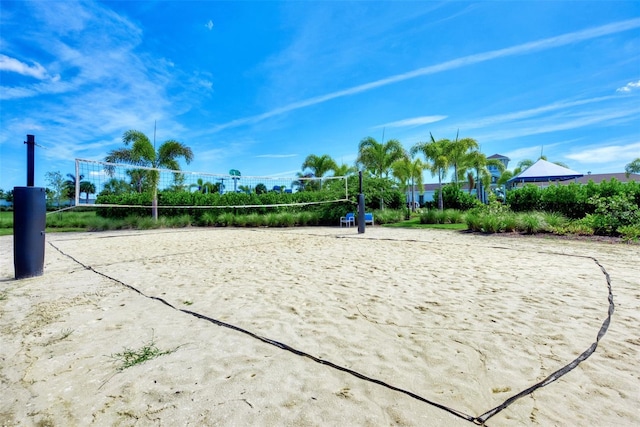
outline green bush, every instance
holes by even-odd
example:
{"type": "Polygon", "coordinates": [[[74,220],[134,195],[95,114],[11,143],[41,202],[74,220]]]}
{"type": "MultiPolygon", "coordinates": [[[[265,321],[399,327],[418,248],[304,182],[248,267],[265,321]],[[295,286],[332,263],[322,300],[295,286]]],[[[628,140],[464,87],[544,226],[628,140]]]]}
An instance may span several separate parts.
{"type": "Polygon", "coordinates": [[[520,216],[518,222],[518,229],[528,234],[532,234],[537,233],[544,231],[544,224],[539,214],[535,212],[525,213],[520,216]]]}
{"type": "MultiPolygon", "coordinates": [[[[480,212],[468,212],[465,217],[465,222],[468,229],[475,232],[482,231],[482,218],[480,212]]],[[[422,223],[422,217],[421,220],[422,223]]]]}
{"type": "Polygon", "coordinates": [[[425,224],[437,224],[438,213],[438,209],[428,209],[423,211],[420,215],[420,223],[425,224]]]}
{"type": "Polygon", "coordinates": [[[539,209],[549,212],[557,212],[569,218],[576,219],[584,217],[587,207],[587,203],[586,190],[585,186],[574,183],[567,185],[553,185],[540,190],[539,209]]]}
{"type": "Polygon", "coordinates": [[[480,220],[481,231],[487,233],[496,233],[501,231],[499,216],[495,215],[488,214],[483,216],[480,220]]]}
{"type": "Polygon", "coordinates": [[[625,226],[620,226],[617,230],[623,240],[628,243],[634,242],[638,242],[640,239],[640,225],[627,225],[625,226]]]}
{"type": "Polygon", "coordinates": [[[640,225],[640,209],[631,196],[625,192],[607,197],[597,196],[592,197],[589,202],[595,207],[594,213],[587,216],[589,222],[596,234],[609,235],[617,235],[619,227],[640,225]]]}
{"type": "Polygon", "coordinates": [[[538,210],[540,205],[541,195],[541,190],[537,186],[530,184],[526,184],[524,187],[512,190],[507,192],[506,201],[507,205],[515,212],[525,212],[538,210]]]}
{"type": "MultiPolygon", "coordinates": [[[[442,192],[443,198],[443,207],[448,209],[469,210],[482,204],[476,197],[461,189],[455,184],[451,183],[443,186],[442,192]]],[[[439,198],[439,189],[436,189],[434,193],[434,201],[436,205],[439,198]]]]}

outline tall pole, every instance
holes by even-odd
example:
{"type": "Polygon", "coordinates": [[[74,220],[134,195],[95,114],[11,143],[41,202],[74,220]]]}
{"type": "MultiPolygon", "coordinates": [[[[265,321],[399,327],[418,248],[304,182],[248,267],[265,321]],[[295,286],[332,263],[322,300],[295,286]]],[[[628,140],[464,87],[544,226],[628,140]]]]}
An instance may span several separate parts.
{"type": "Polygon", "coordinates": [[[34,162],[35,154],[35,135],[27,135],[27,141],[24,143],[27,144],[27,187],[34,187],[35,165],[35,160],[34,162]]]}
{"type": "Polygon", "coordinates": [[[359,184],[358,207],[358,233],[362,235],[365,231],[365,207],[363,189],[363,182],[362,171],[359,171],[359,184]]]}

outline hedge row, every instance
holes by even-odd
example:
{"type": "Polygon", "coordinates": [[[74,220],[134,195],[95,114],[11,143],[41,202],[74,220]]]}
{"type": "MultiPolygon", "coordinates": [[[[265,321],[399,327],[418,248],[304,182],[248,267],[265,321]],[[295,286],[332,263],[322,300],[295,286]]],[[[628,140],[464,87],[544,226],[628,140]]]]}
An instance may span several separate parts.
{"type": "Polygon", "coordinates": [[[597,184],[591,181],[585,185],[574,183],[566,185],[553,185],[543,188],[529,184],[521,188],[507,191],[506,202],[512,210],[516,212],[543,211],[560,213],[571,219],[579,219],[595,213],[599,204],[598,200],[615,197],[624,201],[632,208],[638,209],[640,205],[640,183],[634,182],[622,183],[614,179],[597,184]]]}

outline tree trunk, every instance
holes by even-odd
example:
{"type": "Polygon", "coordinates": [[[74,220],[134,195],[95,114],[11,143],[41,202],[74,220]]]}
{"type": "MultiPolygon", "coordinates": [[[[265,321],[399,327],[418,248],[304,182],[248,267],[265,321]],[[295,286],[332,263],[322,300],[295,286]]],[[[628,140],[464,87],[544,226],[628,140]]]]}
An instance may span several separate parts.
{"type": "Polygon", "coordinates": [[[442,184],[442,174],[440,173],[438,174],[439,178],[439,198],[438,202],[439,210],[443,211],[443,203],[442,184]]]}
{"type": "Polygon", "coordinates": [[[157,191],[157,187],[153,189],[152,209],[152,219],[155,221],[159,220],[158,219],[158,204],[157,191]]]}

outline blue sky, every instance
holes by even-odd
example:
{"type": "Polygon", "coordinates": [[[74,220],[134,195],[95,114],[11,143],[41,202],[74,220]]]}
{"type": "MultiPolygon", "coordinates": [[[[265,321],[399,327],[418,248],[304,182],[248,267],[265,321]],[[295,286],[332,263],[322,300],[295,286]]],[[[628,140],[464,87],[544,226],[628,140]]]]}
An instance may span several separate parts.
{"type": "MultiPolygon", "coordinates": [[[[121,146],[122,133],[132,128],[152,136],[157,122],[157,142],[175,138],[193,149],[196,160],[182,169],[223,174],[234,168],[246,176],[295,176],[308,154],[329,154],[339,163],[353,164],[361,138],[398,139],[407,149],[433,134],[436,139],[462,137],[476,138],[486,156],[498,153],[511,157],[510,169],[523,159],[537,159],[542,151],[550,161],[561,161],[581,173],[622,172],[625,164],[640,156],[640,1],[351,2],[323,1],[268,2],[160,1],[75,2],[15,2],[1,1],[0,68],[0,189],[26,185],[26,134],[34,134],[41,147],[36,149],[36,186],[46,186],[45,171],[74,172],[74,158],[103,160],[108,151],[121,146]]],[[[426,173],[426,183],[436,180],[426,173]]]]}

